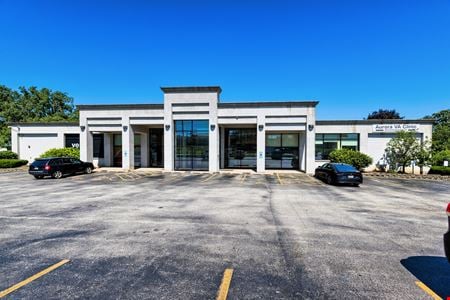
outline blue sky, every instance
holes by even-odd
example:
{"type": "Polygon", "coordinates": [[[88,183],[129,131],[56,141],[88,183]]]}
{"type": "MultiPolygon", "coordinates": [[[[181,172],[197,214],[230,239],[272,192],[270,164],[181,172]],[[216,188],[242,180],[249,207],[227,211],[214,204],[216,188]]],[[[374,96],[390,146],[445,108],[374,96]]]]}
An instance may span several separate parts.
{"type": "Polygon", "coordinates": [[[318,100],[317,119],[362,119],[370,112],[379,108],[396,109],[407,118],[419,118],[437,111],[450,108],[450,1],[382,1],[244,1],[44,1],[0,0],[0,84],[14,88],[33,85],[64,91],[74,98],[76,104],[129,103],[162,103],[162,95],[159,86],[221,85],[223,101],[318,100]]]}

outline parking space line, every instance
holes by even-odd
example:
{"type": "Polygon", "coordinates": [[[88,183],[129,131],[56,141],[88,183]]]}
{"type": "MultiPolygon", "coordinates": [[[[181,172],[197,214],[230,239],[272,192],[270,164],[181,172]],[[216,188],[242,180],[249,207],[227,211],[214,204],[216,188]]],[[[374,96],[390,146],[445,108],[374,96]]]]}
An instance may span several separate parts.
{"type": "Polygon", "coordinates": [[[415,281],[416,285],[419,287],[429,295],[435,300],[441,300],[443,299],[439,296],[427,286],[423,283],[420,281],[415,281]]]}
{"type": "Polygon", "coordinates": [[[280,185],[283,185],[283,183],[278,173],[275,173],[275,174],[280,185]]]}
{"type": "Polygon", "coordinates": [[[0,298],[4,297],[9,294],[24,286],[33,281],[54,270],[69,262],[71,260],[65,259],[49,267],[30,277],[12,286],[11,287],[0,292],[0,298]]]}
{"type": "Polygon", "coordinates": [[[201,181],[204,182],[205,182],[211,179],[216,176],[217,176],[218,173],[215,173],[213,174],[204,180],[201,181]]]}
{"type": "Polygon", "coordinates": [[[234,270],[230,268],[226,268],[228,269],[225,269],[222,280],[217,296],[216,300],[226,300],[227,298],[228,293],[232,277],[233,271],[234,270]]]}
{"type": "Polygon", "coordinates": [[[245,172],[241,178],[240,183],[243,183],[245,180],[247,176],[247,172],[246,174],[245,172]]]}

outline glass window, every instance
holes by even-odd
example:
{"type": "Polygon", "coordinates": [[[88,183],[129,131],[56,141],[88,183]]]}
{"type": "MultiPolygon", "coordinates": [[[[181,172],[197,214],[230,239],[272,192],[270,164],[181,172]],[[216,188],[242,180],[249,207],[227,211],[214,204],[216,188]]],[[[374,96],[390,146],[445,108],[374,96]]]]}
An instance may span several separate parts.
{"type": "Polygon", "coordinates": [[[79,148],[80,139],[80,135],[78,134],[65,134],[65,147],[79,148]]]}
{"type": "Polygon", "coordinates": [[[181,120],[179,121],[175,121],[175,169],[185,169],[208,170],[209,166],[209,120],[181,120]]]}
{"type": "Polygon", "coordinates": [[[152,128],[150,129],[149,130],[149,141],[150,147],[149,145],[150,153],[150,166],[153,167],[163,167],[164,165],[164,160],[163,156],[164,152],[163,148],[164,142],[164,135],[163,128],[152,128]]]}
{"type": "Polygon", "coordinates": [[[265,163],[267,169],[298,169],[299,165],[299,137],[298,133],[270,133],[266,135],[266,154],[265,163]]]}
{"type": "Polygon", "coordinates": [[[353,133],[345,133],[343,134],[316,134],[315,149],[315,156],[316,160],[327,160],[330,154],[333,150],[340,149],[346,149],[359,150],[359,134],[353,133]]]}
{"type": "Polygon", "coordinates": [[[225,128],[225,143],[224,147],[225,153],[225,168],[256,168],[256,128],[243,128],[237,129],[225,128]]]}
{"type": "Polygon", "coordinates": [[[104,158],[104,135],[102,134],[94,134],[93,137],[93,156],[97,158],[104,158]]]}

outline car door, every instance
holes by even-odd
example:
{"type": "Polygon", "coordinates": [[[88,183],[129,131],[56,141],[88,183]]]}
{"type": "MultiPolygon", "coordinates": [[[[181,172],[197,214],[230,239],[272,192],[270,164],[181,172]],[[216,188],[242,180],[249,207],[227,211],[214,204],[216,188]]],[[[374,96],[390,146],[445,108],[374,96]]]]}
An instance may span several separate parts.
{"type": "Polygon", "coordinates": [[[73,169],[71,162],[72,161],[68,158],[63,158],[62,161],[62,172],[65,174],[70,174],[74,172],[73,169]]]}
{"type": "Polygon", "coordinates": [[[71,162],[74,170],[74,172],[81,172],[85,171],[82,169],[84,168],[83,164],[80,160],[73,158],[71,158],[71,162]]]}

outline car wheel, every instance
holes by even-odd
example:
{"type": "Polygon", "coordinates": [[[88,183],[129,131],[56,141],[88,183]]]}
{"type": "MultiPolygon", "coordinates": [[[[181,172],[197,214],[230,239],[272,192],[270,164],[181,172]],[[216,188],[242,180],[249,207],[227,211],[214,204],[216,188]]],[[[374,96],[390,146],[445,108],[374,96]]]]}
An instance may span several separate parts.
{"type": "Polygon", "coordinates": [[[63,175],[61,171],[57,171],[53,172],[51,176],[53,177],[51,178],[58,179],[62,178],[63,175]]]}
{"type": "Polygon", "coordinates": [[[327,184],[332,185],[333,184],[333,180],[331,176],[329,175],[327,175],[326,178],[326,182],[327,184]]]}
{"type": "Polygon", "coordinates": [[[92,168],[91,167],[87,167],[85,170],[86,175],[87,174],[91,174],[92,172],[92,168]]]}
{"type": "Polygon", "coordinates": [[[41,179],[44,177],[41,175],[35,175],[35,177],[34,175],[35,179],[41,179]]]}

